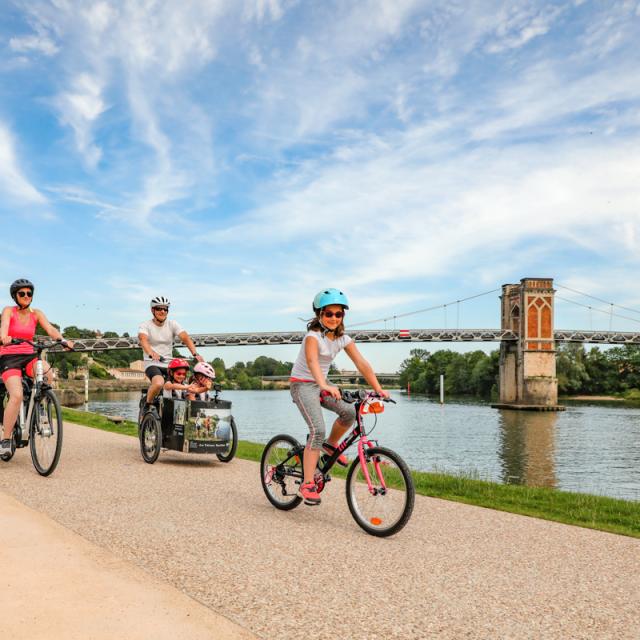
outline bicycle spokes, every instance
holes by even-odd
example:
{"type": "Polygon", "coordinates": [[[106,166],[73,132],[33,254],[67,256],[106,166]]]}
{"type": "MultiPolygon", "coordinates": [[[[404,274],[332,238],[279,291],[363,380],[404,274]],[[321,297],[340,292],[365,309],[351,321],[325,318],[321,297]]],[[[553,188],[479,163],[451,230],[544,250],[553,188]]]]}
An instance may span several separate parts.
{"type": "Polygon", "coordinates": [[[394,452],[379,448],[364,453],[364,463],[360,457],[354,462],[347,481],[347,499],[354,518],[362,528],[375,535],[390,535],[404,526],[413,508],[413,485],[407,467],[394,452]]]}
{"type": "Polygon", "coordinates": [[[40,475],[48,476],[56,467],[59,459],[62,443],[62,429],[63,425],[61,409],[53,392],[47,390],[41,398],[34,404],[30,428],[30,445],[33,464],[40,475]]]}
{"type": "Polygon", "coordinates": [[[299,502],[298,489],[302,480],[302,455],[296,451],[301,447],[294,438],[285,435],[273,438],[266,446],[261,459],[261,478],[264,492],[275,507],[282,509],[294,508],[299,502]]]}

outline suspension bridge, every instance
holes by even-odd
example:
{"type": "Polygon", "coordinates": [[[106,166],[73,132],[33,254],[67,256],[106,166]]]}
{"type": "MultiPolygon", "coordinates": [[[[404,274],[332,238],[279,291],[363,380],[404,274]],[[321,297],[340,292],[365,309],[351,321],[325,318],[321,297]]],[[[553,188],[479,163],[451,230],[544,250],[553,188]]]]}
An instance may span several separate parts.
{"type": "MultiPolygon", "coordinates": [[[[500,407],[557,409],[557,381],[555,367],[555,348],[557,343],[586,343],[608,345],[640,345],[640,311],[619,305],[570,287],[557,284],[562,290],[588,298],[606,305],[604,309],[556,294],[552,278],[523,278],[520,283],[503,285],[502,288],[484,292],[458,300],[406,313],[389,316],[349,326],[349,335],[359,343],[496,342],[500,344],[500,407]],[[453,328],[435,329],[395,329],[396,324],[404,318],[440,309],[445,311],[454,309],[458,326],[462,302],[501,292],[501,327],[484,329],[453,328]],[[589,311],[589,324],[593,325],[593,313],[605,314],[609,322],[609,329],[553,329],[555,299],[585,308],[589,311]],[[613,319],[639,323],[638,331],[618,331],[613,329],[613,319]],[[394,329],[362,329],[363,326],[393,322],[394,329]],[[630,313],[639,315],[633,318],[630,313]]],[[[282,332],[211,333],[190,335],[196,347],[258,346],[300,344],[306,331],[286,331],[282,332]]],[[[94,351],[138,348],[138,337],[96,338],[74,339],[76,351],[94,351]]]]}

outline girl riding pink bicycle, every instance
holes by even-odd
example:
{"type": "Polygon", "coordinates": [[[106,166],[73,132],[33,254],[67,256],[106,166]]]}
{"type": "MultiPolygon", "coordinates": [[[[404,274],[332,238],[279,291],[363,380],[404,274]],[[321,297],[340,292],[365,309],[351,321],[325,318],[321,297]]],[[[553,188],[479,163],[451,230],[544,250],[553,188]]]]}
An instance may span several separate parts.
{"type": "MultiPolygon", "coordinates": [[[[343,348],[358,370],[376,393],[385,398],[390,396],[380,385],[372,367],[360,353],[352,339],[345,334],[344,316],[349,307],[347,298],[343,292],[332,287],[317,293],[312,304],[315,316],[307,326],[308,331],[303,340],[301,348],[290,375],[290,391],[293,401],[298,407],[310,430],[303,461],[304,478],[298,492],[307,505],[318,505],[321,501],[314,477],[317,464],[323,450],[331,455],[356,418],[353,405],[342,400],[341,391],[326,380],[331,363],[343,348]],[[323,407],[339,415],[333,424],[329,437],[325,441],[325,425],[322,411],[323,407]]],[[[344,467],[349,463],[344,455],[340,455],[336,461],[344,467]]]]}

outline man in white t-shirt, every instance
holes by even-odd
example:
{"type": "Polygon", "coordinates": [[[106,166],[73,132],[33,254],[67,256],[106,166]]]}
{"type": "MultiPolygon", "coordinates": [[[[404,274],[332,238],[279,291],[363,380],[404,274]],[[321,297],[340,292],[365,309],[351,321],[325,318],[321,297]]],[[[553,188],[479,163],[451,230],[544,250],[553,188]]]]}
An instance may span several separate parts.
{"type": "Polygon", "coordinates": [[[150,306],[153,318],[140,324],[138,336],[145,364],[145,374],[151,382],[147,394],[147,403],[151,404],[162,389],[166,379],[167,367],[172,357],[174,340],[178,336],[194,357],[200,362],[204,361],[203,357],[198,354],[192,340],[179,323],[167,317],[170,305],[170,301],[164,296],[155,296],[151,301],[150,306]]]}

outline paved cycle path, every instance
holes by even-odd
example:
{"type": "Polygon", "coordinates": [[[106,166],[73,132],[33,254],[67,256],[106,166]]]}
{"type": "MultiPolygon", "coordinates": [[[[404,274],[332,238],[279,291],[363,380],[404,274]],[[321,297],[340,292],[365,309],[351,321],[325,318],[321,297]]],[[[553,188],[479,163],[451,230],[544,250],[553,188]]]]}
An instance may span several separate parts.
{"type": "Polygon", "coordinates": [[[250,640],[256,636],[163,582],[151,578],[147,573],[86,540],[42,514],[30,509],[5,493],[0,492],[0,522],[2,526],[2,545],[0,549],[0,609],[4,617],[1,637],[5,640],[111,640],[115,639],[138,640],[174,640],[179,637],[194,640],[250,640]]]}
{"type": "Polygon", "coordinates": [[[0,489],[118,557],[134,564],[263,638],[306,636],[322,639],[433,638],[638,638],[640,626],[640,540],[419,496],[410,522],[400,535],[380,540],[361,532],[347,510],[342,481],[334,480],[324,492],[321,507],[299,507],[291,512],[276,511],[262,494],[257,463],[237,459],[226,465],[214,458],[163,452],[154,466],[141,462],[136,439],[67,423],[61,464],[51,478],[40,478],[32,468],[28,452],[21,450],[9,464],[0,464],[0,489]]]}

